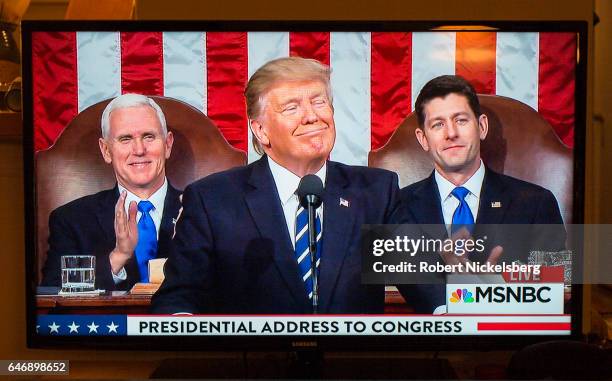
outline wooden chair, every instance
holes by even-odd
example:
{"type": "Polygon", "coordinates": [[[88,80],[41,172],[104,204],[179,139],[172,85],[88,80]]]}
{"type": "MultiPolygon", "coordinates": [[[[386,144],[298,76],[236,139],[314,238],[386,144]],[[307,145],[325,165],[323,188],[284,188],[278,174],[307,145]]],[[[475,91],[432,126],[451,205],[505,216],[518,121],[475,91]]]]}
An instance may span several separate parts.
{"type": "MultiPolygon", "coordinates": [[[[565,223],[572,223],[573,181],[573,151],[562,143],[546,120],[530,107],[516,100],[501,96],[479,95],[482,111],[487,115],[489,122],[488,136],[481,145],[481,154],[484,162],[495,171],[540,185],[552,191],[558,201],[565,223]]],[[[369,153],[369,166],[389,169],[399,174],[401,188],[431,175],[433,164],[429,156],[418,143],[414,132],[418,124],[416,116],[413,112],[401,124],[385,146],[369,153]]]]}
{"type": "MultiPolygon", "coordinates": [[[[63,131],[53,146],[46,150],[37,153],[35,161],[36,185],[36,231],[39,280],[48,248],[48,218],[51,211],[75,199],[113,187],[116,181],[112,167],[104,162],[98,147],[98,140],[101,135],[100,122],[103,110],[111,99],[93,105],[79,113],[63,131]]],[[[171,98],[152,96],[165,113],[168,130],[174,133],[174,144],[171,156],[166,165],[167,177],[174,187],[182,189],[188,184],[207,175],[237,166],[246,164],[246,154],[230,146],[210,119],[200,111],[185,103],[171,98]]]]}

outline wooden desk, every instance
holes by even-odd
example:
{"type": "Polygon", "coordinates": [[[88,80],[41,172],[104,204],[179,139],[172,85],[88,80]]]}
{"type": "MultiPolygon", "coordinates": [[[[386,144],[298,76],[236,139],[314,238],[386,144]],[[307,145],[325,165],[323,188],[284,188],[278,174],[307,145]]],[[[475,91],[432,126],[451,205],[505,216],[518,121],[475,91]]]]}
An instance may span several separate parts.
{"type": "Polygon", "coordinates": [[[70,297],[72,296],[59,296],[55,295],[49,296],[36,296],[36,305],[39,314],[47,314],[51,313],[56,314],[147,314],[149,309],[151,297],[150,295],[113,294],[104,295],[70,297]]]}
{"type": "MultiPolygon", "coordinates": [[[[39,314],[143,314],[147,314],[150,306],[151,295],[138,295],[114,293],[106,295],[84,296],[72,297],[68,296],[46,295],[44,296],[40,295],[36,296],[36,306],[39,314]]],[[[394,289],[387,289],[385,293],[385,313],[398,314],[411,312],[400,293],[394,289]]]]}

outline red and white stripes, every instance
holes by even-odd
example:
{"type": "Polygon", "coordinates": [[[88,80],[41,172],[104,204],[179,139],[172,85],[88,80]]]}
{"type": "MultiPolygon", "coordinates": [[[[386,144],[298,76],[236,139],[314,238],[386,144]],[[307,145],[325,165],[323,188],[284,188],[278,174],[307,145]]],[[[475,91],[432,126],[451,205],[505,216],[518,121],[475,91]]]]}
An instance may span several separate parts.
{"type": "Polygon", "coordinates": [[[251,162],[258,157],[252,150],[243,96],[244,87],[250,75],[264,63],[272,59],[289,55],[315,58],[331,66],[337,139],[330,158],[350,164],[367,164],[367,153],[384,145],[397,126],[412,110],[416,95],[428,80],[440,74],[459,74],[471,81],[479,93],[508,96],[522,101],[541,113],[551,124],[561,139],[569,146],[573,146],[576,49],[576,35],[572,33],[455,32],[109,32],[37,32],[33,34],[34,122],[35,150],[47,149],[76,114],[96,102],[128,92],[170,96],[187,102],[208,115],[232,145],[247,152],[251,162]]]}

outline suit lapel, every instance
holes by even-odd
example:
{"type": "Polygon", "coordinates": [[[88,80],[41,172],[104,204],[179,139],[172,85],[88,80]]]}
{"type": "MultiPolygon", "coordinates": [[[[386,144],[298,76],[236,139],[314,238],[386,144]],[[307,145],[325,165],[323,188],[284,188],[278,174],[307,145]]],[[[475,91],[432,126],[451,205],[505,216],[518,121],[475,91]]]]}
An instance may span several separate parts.
{"type": "Polygon", "coordinates": [[[476,222],[478,224],[500,224],[503,220],[505,214],[511,202],[511,196],[509,192],[507,192],[499,175],[488,168],[486,168],[481,194],[478,214],[476,222]]]}
{"type": "Polygon", "coordinates": [[[304,286],[299,276],[298,266],[293,254],[294,250],[290,238],[280,200],[272,175],[267,162],[267,157],[265,156],[253,164],[248,184],[253,188],[245,193],[245,199],[250,213],[261,236],[272,241],[274,263],[278,269],[296,303],[304,308],[308,307],[308,301],[304,286]]]}
{"type": "Polygon", "coordinates": [[[170,184],[168,186],[164,203],[164,208],[160,225],[160,229],[158,241],[158,258],[161,252],[164,258],[168,252],[170,242],[174,234],[174,228],[176,219],[178,216],[178,212],[181,206],[179,197],[181,193],[170,184]]]}
{"type": "Polygon", "coordinates": [[[98,203],[98,209],[96,213],[96,217],[105,237],[106,242],[112,243],[113,248],[114,247],[116,238],[115,236],[114,223],[115,206],[119,197],[118,188],[116,184],[114,188],[104,192],[98,203]]]}
{"type": "Polygon", "coordinates": [[[354,231],[355,218],[357,205],[350,206],[351,199],[356,202],[356,198],[348,187],[349,181],[333,162],[328,162],[325,187],[323,195],[323,224],[322,249],[319,276],[320,304],[320,311],[324,312],[327,310],[333,294],[338,276],[343,267],[343,263],[349,250],[349,239],[353,239],[357,236],[354,231]],[[348,207],[340,205],[340,198],[349,201],[348,207]]]}
{"type": "Polygon", "coordinates": [[[413,216],[415,217],[417,223],[423,225],[423,230],[430,236],[435,238],[447,236],[446,229],[444,225],[444,221],[438,187],[435,178],[433,171],[420,188],[415,191],[415,200],[409,202],[409,206],[413,216]]]}

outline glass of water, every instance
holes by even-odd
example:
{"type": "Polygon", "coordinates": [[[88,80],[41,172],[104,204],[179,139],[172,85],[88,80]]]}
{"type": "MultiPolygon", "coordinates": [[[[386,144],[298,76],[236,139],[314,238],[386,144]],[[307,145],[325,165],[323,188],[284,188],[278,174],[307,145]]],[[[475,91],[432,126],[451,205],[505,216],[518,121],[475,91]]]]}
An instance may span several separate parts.
{"type": "Polygon", "coordinates": [[[93,291],[95,290],[95,256],[87,255],[67,255],[61,257],[61,291],[67,293],[93,291]]]}

